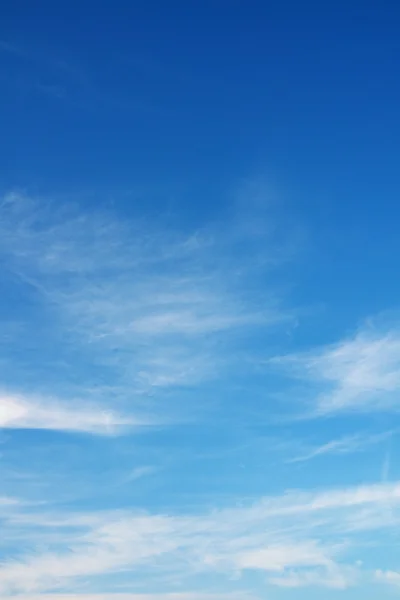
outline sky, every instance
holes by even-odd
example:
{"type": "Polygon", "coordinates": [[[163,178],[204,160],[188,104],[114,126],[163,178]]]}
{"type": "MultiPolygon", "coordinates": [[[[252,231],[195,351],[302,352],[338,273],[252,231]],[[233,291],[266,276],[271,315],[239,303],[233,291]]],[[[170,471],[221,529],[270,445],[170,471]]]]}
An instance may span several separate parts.
{"type": "Polygon", "coordinates": [[[398,598],[400,593],[400,353],[399,202],[400,6],[393,0],[273,2],[250,0],[44,1],[6,0],[0,10],[0,441],[0,597],[4,600],[307,600],[398,598]]]}

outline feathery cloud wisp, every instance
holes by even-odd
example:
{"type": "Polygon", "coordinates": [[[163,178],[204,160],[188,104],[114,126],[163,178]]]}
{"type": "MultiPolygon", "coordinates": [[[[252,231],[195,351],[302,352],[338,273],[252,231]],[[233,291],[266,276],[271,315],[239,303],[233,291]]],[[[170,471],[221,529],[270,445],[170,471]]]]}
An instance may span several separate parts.
{"type": "MultiPolygon", "coordinates": [[[[117,425],[112,415],[115,406],[132,422],[141,420],[137,413],[143,406],[143,398],[150,399],[146,408],[152,411],[159,397],[169,389],[185,386],[199,386],[210,379],[228,377],[245,348],[243,340],[250,331],[262,328],[266,331],[291,317],[280,307],[272,290],[254,288],[250,298],[243,283],[254,277],[254,263],[235,249],[235,240],[227,236],[217,237],[207,232],[176,233],[140,219],[127,222],[105,211],[78,213],[69,206],[60,208],[16,194],[9,194],[0,207],[0,253],[5,257],[15,285],[23,286],[32,303],[32,317],[27,323],[20,313],[20,330],[39,347],[35,354],[46,353],[46,360],[53,363],[47,370],[60,369],[60,377],[52,376],[56,389],[48,383],[49,377],[38,378],[44,364],[31,359],[28,365],[21,350],[23,339],[9,335],[4,361],[12,349],[14,359],[7,363],[10,371],[24,372],[24,382],[31,371],[35,383],[26,389],[16,389],[21,396],[29,395],[33,390],[44,397],[83,398],[89,389],[91,399],[105,410],[111,409],[108,417],[110,426],[117,425]],[[64,373],[72,373],[75,385],[71,391],[64,373]]],[[[20,404],[6,406],[5,422],[33,422],[40,408],[28,409],[20,404]]],[[[103,418],[90,412],[80,417],[83,429],[102,429],[103,418]]],[[[62,416],[59,409],[46,419],[46,427],[74,420],[71,412],[62,416]]],[[[170,400],[168,417],[163,402],[157,404],[158,416],[162,421],[174,419],[170,400]]],[[[269,250],[263,241],[265,254],[269,250]]]]}
{"type": "Polygon", "coordinates": [[[359,411],[396,410],[400,408],[399,398],[400,384],[400,333],[397,328],[384,331],[372,328],[366,328],[353,337],[337,344],[306,353],[275,358],[271,362],[287,370],[294,377],[309,383],[316,396],[316,413],[322,415],[342,411],[359,411]]]}

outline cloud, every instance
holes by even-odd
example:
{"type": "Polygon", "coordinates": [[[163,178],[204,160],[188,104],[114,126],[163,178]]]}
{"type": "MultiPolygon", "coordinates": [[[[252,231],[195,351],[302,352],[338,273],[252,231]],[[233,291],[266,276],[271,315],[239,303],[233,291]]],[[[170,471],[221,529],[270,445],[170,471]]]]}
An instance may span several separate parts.
{"type": "Polygon", "coordinates": [[[96,512],[48,512],[48,507],[23,511],[19,508],[3,517],[2,544],[18,535],[21,540],[20,555],[3,562],[0,568],[0,591],[3,597],[14,592],[30,594],[68,589],[89,578],[92,584],[101,576],[124,572],[140,579],[142,585],[162,585],[166,591],[172,591],[165,576],[175,572],[182,583],[192,584],[196,576],[212,572],[229,577],[251,571],[262,571],[270,577],[270,584],[289,587],[312,585],[345,588],[357,578],[353,566],[358,553],[369,540],[368,533],[398,525],[400,517],[400,483],[371,485],[319,492],[293,492],[280,496],[264,498],[246,506],[226,508],[195,514],[153,514],[129,510],[96,512]],[[30,548],[46,546],[46,550],[22,554],[28,540],[30,548]],[[365,511],[362,528],[354,528],[354,521],[365,511]],[[386,507],[391,507],[391,522],[387,521],[386,507]]]}
{"type": "MultiPolygon", "coordinates": [[[[211,230],[181,232],[144,218],[125,220],[105,208],[83,213],[70,205],[39,201],[14,192],[6,196],[0,208],[0,251],[11,279],[10,284],[27,297],[29,311],[13,313],[14,326],[0,350],[0,358],[8,368],[10,383],[22,396],[34,392],[45,397],[86,398],[102,406],[115,408],[135,421],[146,400],[148,410],[155,412],[159,420],[170,421],[181,417],[174,414],[173,399],[169,398],[168,415],[165,402],[159,399],[171,389],[193,387],[217,379],[230,379],[243,354],[250,351],[246,341],[251,332],[267,332],[291,320],[290,312],[282,308],[272,287],[265,284],[268,266],[262,265],[263,285],[258,285],[260,271],[255,268],[256,255],[273,255],[274,250],[266,236],[258,235],[259,247],[254,243],[251,256],[242,252],[243,240],[229,234],[227,224],[222,235],[214,235],[211,230]],[[27,338],[35,348],[28,356],[23,352],[27,338]],[[22,373],[29,386],[15,387],[22,373]]],[[[81,420],[92,421],[96,417],[85,416],[81,420]]]]}
{"type": "Polygon", "coordinates": [[[145,476],[150,475],[156,472],[156,468],[151,466],[142,466],[134,469],[123,478],[123,482],[125,483],[139,479],[145,476]]]}
{"type": "Polygon", "coordinates": [[[306,381],[316,392],[315,413],[321,415],[347,411],[365,411],[398,410],[400,406],[399,401],[400,379],[400,330],[396,327],[383,329],[372,325],[359,331],[356,335],[337,344],[325,347],[306,353],[277,358],[270,362],[285,369],[295,378],[306,381]]]}
{"type": "Polygon", "coordinates": [[[296,545],[282,545],[276,546],[272,545],[267,548],[254,550],[246,552],[239,556],[236,561],[237,565],[240,569],[251,569],[269,571],[282,571],[289,567],[305,567],[311,565],[322,565],[327,566],[330,562],[323,550],[317,546],[317,544],[308,542],[308,543],[300,543],[296,545]]]}
{"type": "Polygon", "coordinates": [[[357,434],[349,436],[345,436],[341,438],[327,442],[293,458],[287,460],[288,463],[303,462],[322,456],[329,455],[339,455],[360,452],[366,449],[372,445],[377,444],[386,440],[392,435],[392,431],[375,434],[357,434]]]}
{"type": "Polygon", "coordinates": [[[200,312],[197,314],[191,309],[184,309],[179,312],[172,311],[159,314],[143,316],[132,323],[132,331],[138,333],[158,336],[168,334],[174,334],[195,335],[199,334],[206,335],[210,333],[241,326],[253,322],[262,322],[262,315],[251,315],[237,316],[218,314],[220,315],[209,314],[200,312]]]}
{"type": "Polygon", "coordinates": [[[386,571],[382,570],[377,570],[375,573],[375,577],[376,581],[387,584],[392,585],[396,587],[400,587],[400,572],[398,572],[387,570],[386,571]]]}
{"type": "Polygon", "coordinates": [[[286,575],[280,576],[270,577],[269,582],[278,587],[290,588],[315,587],[320,587],[341,590],[354,586],[358,579],[359,574],[356,568],[333,565],[327,569],[317,569],[305,570],[301,572],[297,571],[289,571],[286,575]]]}
{"type": "Polygon", "coordinates": [[[29,398],[0,393],[0,428],[15,429],[48,429],[62,431],[71,431],[107,435],[115,434],[123,429],[149,425],[149,422],[135,420],[131,418],[124,417],[112,412],[103,410],[99,407],[86,407],[80,403],[71,403],[65,404],[53,399],[29,398]]]}

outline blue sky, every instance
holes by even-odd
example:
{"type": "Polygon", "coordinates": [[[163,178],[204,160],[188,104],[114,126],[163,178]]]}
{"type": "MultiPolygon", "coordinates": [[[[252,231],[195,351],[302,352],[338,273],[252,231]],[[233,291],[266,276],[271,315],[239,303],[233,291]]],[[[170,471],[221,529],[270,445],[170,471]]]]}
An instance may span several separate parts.
{"type": "Polygon", "coordinates": [[[7,600],[291,600],[396,598],[400,589],[400,492],[399,447],[400,337],[398,141],[400,137],[399,31],[400,9],[395,2],[245,2],[237,0],[146,2],[24,2],[5,3],[0,24],[0,112],[2,139],[0,150],[0,596],[7,600]]]}

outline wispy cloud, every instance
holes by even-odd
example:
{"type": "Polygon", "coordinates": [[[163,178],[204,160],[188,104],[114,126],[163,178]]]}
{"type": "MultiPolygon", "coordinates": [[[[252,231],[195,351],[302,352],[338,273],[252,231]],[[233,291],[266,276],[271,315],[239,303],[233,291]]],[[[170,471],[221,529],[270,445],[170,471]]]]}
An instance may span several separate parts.
{"type": "Polygon", "coordinates": [[[300,572],[291,570],[285,575],[281,576],[271,577],[269,581],[275,585],[280,587],[289,588],[316,587],[328,588],[340,590],[346,589],[356,584],[359,578],[359,574],[358,569],[354,567],[333,565],[326,569],[316,568],[300,572]]]}
{"type": "Polygon", "coordinates": [[[0,427],[11,429],[49,429],[61,431],[69,431],[82,432],[106,435],[111,435],[125,429],[149,425],[150,421],[143,421],[121,416],[115,413],[94,406],[90,407],[78,402],[61,403],[55,398],[50,399],[23,397],[0,393],[0,427]]]}
{"type": "Polygon", "coordinates": [[[287,460],[286,462],[291,463],[308,461],[321,456],[330,455],[335,455],[350,454],[364,451],[373,445],[378,444],[390,438],[392,431],[375,434],[357,434],[336,439],[315,447],[296,456],[287,460]]]}
{"type": "Polygon", "coordinates": [[[0,589],[3,596],[15,592],[36,593],[63,589],[89,577],[94,583],[98,576],[127,570],[133,575],[140,572],[142,584],[149,581],[162,583],[167,573],[175,572],[190,585],[191,579],[200,573],[213,572],[230,576],[248,571],[261,571],[269,575],[271,585],[288,586],[319,585],[342,588],[352,584],[356,576],[354,568],[358,552],[368,540],[367,532],[392,526],[400,517],[400,483],[378,484],[320,492],[294,492],[278,497],[268,497],[241,508],[224,508],[201,514],[174,515],[139,513],[127,510],[85,513],[51,513],[44,511],[17,511],[3,521],[3,544],[20,529],[33,544],[41,546],[41,539],[46,540],[47,551],[22,555],[3,563],[0,569],[0,589]],[[363,522],[362,537],[352,525],[354,518],[366,509],[370,512],[363,522]],[[393,507],[392,520],[388,523],[381,509],[387,506],[393,507]],[[56,535],[52,544],[49,533],[53,531],[56,535]]]}
{"type": "Polygon", "coordinates": [[[356,335],[337,344],[321,348],[307,353],[276,358],[272,362],[288,370],[291,375],[310,384],[315,392],[315,413],[322,415],[342,411],[361,411],[396,410],[400,408],[399,400],[400,380],[400,330],[396,327],[383,329],[372,325],[359,331],[356,335]]]}
{"type": "Polygon", "coordinates": [[[135,481],[141,478],[155,473],[156,472],[156,468],[151,466],[143,466],[135,468],[131,471],[122,479],[122,483],[126,483],[130,482],[135,481]]]}
{"type": "MultiPolygon", "coordinates": [[[[183,234],[142,219],[126,222],[104,209],[89,214],[78,212],[70,205],[55,209],[53,204],[35,201],[21,194],[10,194],[3,200],[0,249],[10,272],[31,294],[36,312],[23,329],[46,348],[54,349],[48,360],[58,359],[57,368],[64,368],[63,377],[57,378],[57,385],[73,369],[82,374],[74,390],[89,390],[95,401],[106,408],[115,403],[130,417],[143,400],[170,388],[199,384],[216,377],[227,376],[244,351],[244,335],[261,328],[265,331],[290,319],[290,314],[281,308],[273,289],[255,288],[254,255],[242,257],[234,235],[214,236],[211,229],[183,234]],[[250,279],[254,282],[251,297],[246,290],[250,279]],[[43,320],[51,324],[51,329],[42,326],[43,320]],[[100,385],[105,371],[107,384],[100,385]]],[[[19,356],[14,356],[12,369],[24,362],[18,339],[19,356]]],[[[51,388],[44,393],[65,396],[66,391],[51,388]]],[[[267,242],[262,242],[263,253],[272,252],[267,242]]],[[[35,364],[36,375],[41,367],[35,364]]]]}

